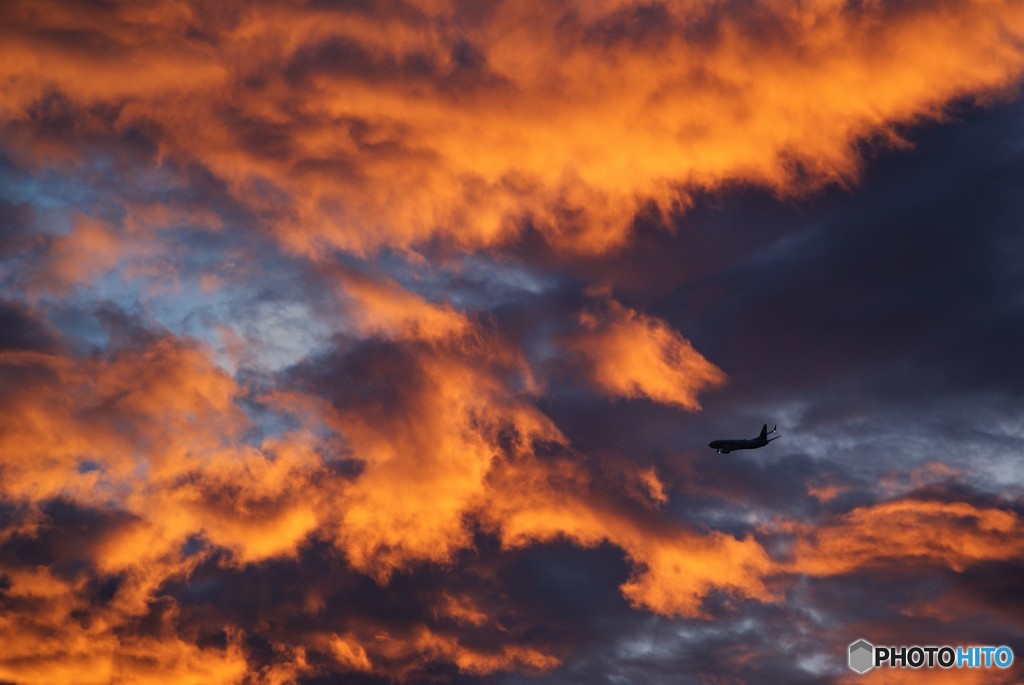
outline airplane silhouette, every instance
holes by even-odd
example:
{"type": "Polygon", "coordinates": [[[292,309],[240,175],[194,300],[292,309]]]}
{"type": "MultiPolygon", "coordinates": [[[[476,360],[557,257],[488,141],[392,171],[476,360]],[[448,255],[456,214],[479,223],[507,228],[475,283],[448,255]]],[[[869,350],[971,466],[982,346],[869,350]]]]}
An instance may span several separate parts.
{"type": "Polygon", "coordinates": [[[772,431],[767,430],[766,423],[762,428],[759,436],[752,439],[720,440],[715,440],[709,443],[709,447],[716,449],[716,453],[725,454],[737,450],[761,448],[781,436],[777,436],[769,439],[767,435],[776,432],[777,426],[773,427],[772,431]]]}

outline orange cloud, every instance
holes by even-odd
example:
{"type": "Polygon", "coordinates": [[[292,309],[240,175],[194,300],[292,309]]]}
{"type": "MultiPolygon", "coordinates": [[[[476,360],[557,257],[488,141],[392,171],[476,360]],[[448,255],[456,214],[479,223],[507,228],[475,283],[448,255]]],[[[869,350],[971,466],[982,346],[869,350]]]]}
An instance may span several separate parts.
{"type": "MultiPolygon", "coordinates": [[[[55,353],[0,351],[0,377],[13,391],[4,395],[0,425],[0,484],[5,500],[31,507],[56,498],[117,513],[121,518],[84,551],[99,572],[123,576],[113,605],[126,616],[143,613],[156,588],[172,576],[185,574],[199,559],[184,560],[179,548],[191,536],[199,535],[230,552],[241,563],[290,554],[319,523],[318,492],[309,487],[309,479],[320,465],[309,436],[287,435],[263,443],[260,449],[245,446],[240,439],[248,424],[236,401],[243,391],[194,344],[166,337],[115,350],[103,356],[77,358],[55,353]]],[[[33,535],[46,526],[45,518],[33,513],[25,525],[5,534],[33,535]]]]}
{"type": "Polygon", "coordinates": [[[424,626],[415,626],[404,635],[398,636],[379,631],[361,644],[351,635],[344,637],[332,636],[331,641],[337,658],[348,670],[369,671],[371,660],[381,662],[381,672],[389,674],[401,682],[414,682],[418,667],[416,658],[453,663],[462,672],[474,675],[487,675],[498,671],[514,669],[538,672],[552,669],[560,663],[559,659],[536,648],[511,644],[492,651],[480,650],[466,645],[456,638],[432,630],[424,626]]]}
{"type": "Polygon", "coordinates": [[[589,363],[589,375],[592,382],[609,395],[630,398],[646,398],[692,411],[701,408],[696,398],[699,392],[724,383],[725,374],[696,351],[691,343],[661,320],[641,314],[612,300],[607,300],[603,311],[586,311],[579,316],[584,331],[567,339],[567,346],[583,355],[589,363]]]}
{"type": "Polygon", "coordinates": [[[37,500],[64,494],[84,496],[110,474],[109,486],[127,477],[139,466],[140,455],[148,477],[181,475],[206,455],[217,453],[238,437],[246,421],[233,402],[238,389],[232,379],[211,364],[199,348],[166,337],[141,350],[128,348],[104,358],[72,358],[57,354],[23,351],[0,351],[0,371],[11,391],[4,397],[4,415],[0,422],[0,464],[4,469],[3,491],[7,496],[37,500]],[[88,470],[78,469],[85,463],[98,467],[88,470]]]}
{"type": "Polygon", "coordinates": [[[668,501],[668,497],[665,491],[665,485],[659,477],[656,471],[652,466],[643,470],[639,474],[640,479],[647,491],[648,496],[657,504],[664,504],[668,501]]]}
{"type": "Polygon", "coordinates": [[[186,341],[166,337],[129,343],[102,356],[81,359],[56,353],[0,351],[0,373],[15,392],[4,394],[0,438],[4,501],[28,508],[24,520],[0,533],[0,539],[29,539],[48,534],[57,524],[34,508],[56,498],[108,517],[88,527],[88,534],[65,552],[82,568],[73,578],[58,576],[45,565],[30,569],[0,564],[5,610],[0,618],[0,679],[27,684],[61,682],[238,683],[251,672],[237,635],[223,648],[200,646],[178,621],[173,601],[160,594],[166,582],[185,579],[209,553],[182,551],[187,540],[196,539],[227,553],[223,563],[239,566],[294,554],[305,539],[320,527],[332,489],[329,477],[313,488],[311,480],[324,475],[315,437],[299,433],[283,434],[250,448],[240,439],[248,424],[235,402],[244,392],[208,359],[205,349],[186,341]],[[170,602],[161,634],[136,629],[141,617],[170,602]],[[112,597],[98,604],[89,583],[113,581],[112,597]]]}
{"type": "Polygon", "coordinates": [[[461,622],[476,626],[482,625],[488,622],[489,618],[485,611],[477,607],[471,599],[450,594],[444,593],[439,611],[445,616],[461,622]]]}
{"type": "Polygon", "coordinates": [[[1000,509],[979,507],[963,502],[938,502],[906,499],[857,508],[817,528],[801,524],[794,524],[801,536],[794,546],[791,570],[803,574],[821,576],[847,573],[858,569],[917,563],[938,564],[959,571],[973,564],[985,561],[1017,558],[1024,553],[1024,524],[1015,513],[1000,509]]]}
{"type": "Polygon", "coordinates": [[[824,503],[832,501],[849,488],[833,483],[823,483],[825,484],[810,486],[807,490],[808,495],[824,503]]]}
{"type": "Polygon", "coordinates": [[[45,133],[46,98],[80,120],[81,135],[114,133],[135,127],[153,137],[161,157],[201,164],[295,249],[312,252],[334,247],[361,253],[382,246],[411,247],[438,236],[468,249],[510,239],[527,220],[563,250],[602,251],[626,241],[634,211],[652,198],[666,212],[686,206],[690,192],[737,183],[757,184],[785,195],[856,179],[860,164],[858,145],[866,139],[900,143],[899,127],[942,115],[945,104],[962,97],[989,98],[1017,84],[1024,68],[1024,10],[1013,0],[928,3],[783,2],[772,0],[741,5],[712,2],[648,6],[630,1],[560,4],[504,2],[462,17],[450,3],[419,1],[406,13],[334,11],[295,4],[225,7],[217,13],[168,0],[143,8],[127,1],[85,11],[64,3],[5,3],[1,25],[3,104],[0,113],[27,155],[50,154],[55,144],[45,133]]]}
{"type": "Polygon", "coordinates": [[[364,648],[350,636],[346,638],[336,635],[331,638],[330,644],[331,650],[341,666],[347,670],[366,671],[372,671],[372,665],[364,648]]]}
{"type": "Polygon", "coordinates": [[[0,653],[0,678],[27,685],[47,685],[58,682],[72,682],[84,685],[124,682],[156,684],[164,683],[227,684],[239,682],[246,672],[246,662],[236,641],[232,641],[226,649],[201,648],[172,634],[162,638],[128,634],[120,636],[110,630],[124,619],[115,612],[101,611],[89,607],[83,591],[84,578],[74,581],[63,580],[44,568],[28,571],[0,567],[9,584],[4,593],[14,609],[0,613],[0,636],[5,647],[0,653]],[[85,622],[78,616],[84,613],[93,619],[85,622]]]}
{"type": "Polygon", "coordinates": [[[78,215],[69,233],[54,238],[49,248],[44,267],[33,276],[33,285],[38,289],[60,293],[79,285],[83,285],[104,273],[115,265],[122,256],[123,247],[116,233],[99,221],[78,215]]]}
{"type": "Polygon", "coordinates": [[[360,373],[381,374],[378,382],[395,383],[394,391],[379,403],[369,396],[355,405],[334,411],[330,423],[345,439],[353,456],[366,464],[358,479],[344,487],[344,506],[339,508],[337,540],[354,566],[385,579],[393,569],[415,560],[448,561],[454,551],[468,546],[471,537],[464,517],[483,506],[492,495],[487,483],[487,474],[508,448],[514,453],[529,453],[536,441],[562,442],[564,438],[549,420],[525,401],[509,393],[502,378],[486,367],[494,361],[485,341],[481,346],[471,340],[451,348],[416,347],[411,350],[395,350],[394,357],[375,360],[379,367],[367,366],[360,373]],[[501,447],[502,435],[512,443],[506,448],[501,447]]]}
{"type": "MultiPolygon", "coordinates": [[[[320,475],[321,459],[312,447],[318,442],[311,436],[292,435],[280,440],[266,440],[259,450],[237,449],[230,459],[220,460],[197,470],[188,478],[172,484],[159,483],[146,495],[150,505],[173,513],[172,521],[163,522],[165,529],[173,530],[179,540],[200,531],[209,542],[230,552],[237,563],[243,564],[281,556],[293,556],[297,549],[319,526],[324,515],[323,497],[330,493],[330,483],[319,489],[312,487],[313,477],[320,475]]],[[[147,506],[144,501],[133,502],[140,509],[147,506]]]]}
{"type": "Polygon", "coordinates": [[[406,289],[390,278],[374,278],[357,270],[335,267],[329,271],[329,277],[336,283],[338,295],[347,301],[345,312],[355,325],[355,329],[364,336],[378,336],[390,338],[404,338],[436,341],[459,337],[469,331],[469,322],[465,316],[450,306],[433,304],[406,289]]]}

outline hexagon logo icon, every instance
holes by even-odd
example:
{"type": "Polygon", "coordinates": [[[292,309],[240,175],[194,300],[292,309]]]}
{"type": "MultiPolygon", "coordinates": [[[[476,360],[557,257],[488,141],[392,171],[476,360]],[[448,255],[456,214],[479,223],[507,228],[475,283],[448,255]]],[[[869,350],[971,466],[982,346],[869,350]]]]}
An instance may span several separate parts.
{"type": "Polygon", "coordinates": [[[849,645],[849,658],[848,663],[850,668],[860,674],[863,674],[870,670],[874,667],[873,658],[874,646],[862,638],[849,645]]]}

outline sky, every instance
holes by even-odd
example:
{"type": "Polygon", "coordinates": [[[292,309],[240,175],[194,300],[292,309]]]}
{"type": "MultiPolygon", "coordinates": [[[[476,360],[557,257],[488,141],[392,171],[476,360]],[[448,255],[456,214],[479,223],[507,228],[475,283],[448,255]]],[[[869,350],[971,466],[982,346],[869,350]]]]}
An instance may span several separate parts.
{"type": "Polygon", "coordinates": [[[650,0],[338,0],[239,1],[13,0],[0,4],[0,683],[478,685],[1015,683],[1024,680],[1024,51],[1024,4],[1018,0],[650,0]],[[1010,670],[945,671],[878,669],[860,676],[847,667],[847,645],[860,638],[879,645],[1010,645],[1019,657],[1010,670]],[[715,454],[710,439],[754,437],[764,423],[783,436],[762,450],[715,454]]]}

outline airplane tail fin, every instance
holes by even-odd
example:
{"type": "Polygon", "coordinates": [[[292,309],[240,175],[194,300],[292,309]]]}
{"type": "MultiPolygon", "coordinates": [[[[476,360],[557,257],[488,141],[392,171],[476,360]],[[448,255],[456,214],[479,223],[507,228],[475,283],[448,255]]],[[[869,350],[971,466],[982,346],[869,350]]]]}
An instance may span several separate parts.
{"type": "Polygon", "coordinates": [[[767,438],[768,430],[767,431],[767,426],[765,423],[762,427],[759,438],[763,440],[767,438]]]}

